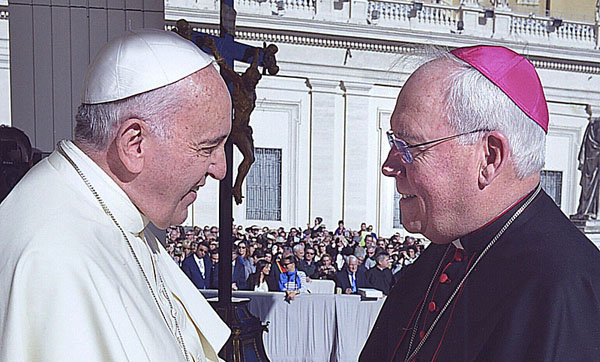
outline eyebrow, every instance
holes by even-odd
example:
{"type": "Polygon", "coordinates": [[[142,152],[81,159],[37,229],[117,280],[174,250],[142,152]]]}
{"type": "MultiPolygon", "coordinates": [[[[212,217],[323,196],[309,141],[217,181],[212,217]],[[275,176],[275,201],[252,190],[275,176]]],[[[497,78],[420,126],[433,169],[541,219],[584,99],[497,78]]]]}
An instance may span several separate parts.
{"type": "Polygon", "coordinates": [[[215,145],[219,144],[221,141],[227,138],[227,135],[223,135],[225,136],[221,136],[211,139],[202,141],[198,143],[198,146],[215,145]]]}

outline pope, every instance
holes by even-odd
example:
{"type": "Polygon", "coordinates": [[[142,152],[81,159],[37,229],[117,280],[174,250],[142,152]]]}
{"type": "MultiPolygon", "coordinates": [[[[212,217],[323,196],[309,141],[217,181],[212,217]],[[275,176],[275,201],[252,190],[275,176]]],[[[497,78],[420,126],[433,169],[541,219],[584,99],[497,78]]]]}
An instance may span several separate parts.
{"type": "Polygon", "coordinates": [[[88,69],[81,103],[76,116],[75,141],[60,141],[55,152],[37,164],[12,191],[0,206],[0,222],[3,233],[0,246],[0,361],[219,361],[217,354],[230,334],[229,329],[147,229],[149,221],[161,228],[184,222],[189,207],[208,178],[222,179],[226,171],[224,145],[231,128],[231,104],[226,85],[212,64],[212,59],[190,42],[171,32],[147,29],[131,31],[107,43],[99,52],[88,69]]]}

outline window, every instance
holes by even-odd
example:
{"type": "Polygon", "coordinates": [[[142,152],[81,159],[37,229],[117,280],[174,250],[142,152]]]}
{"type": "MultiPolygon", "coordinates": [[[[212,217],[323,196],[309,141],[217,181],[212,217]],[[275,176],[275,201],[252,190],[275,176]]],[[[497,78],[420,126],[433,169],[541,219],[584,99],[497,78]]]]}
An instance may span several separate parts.
{"type": "Polygon", "coordinates": [[[256,220],[270,220],[281,221],[281,169],[282,149],[259,148],[255,148],[255,161],[252,165],[246,179],[246,218],[256,220]]]}
{"type": "Polygon", "coordinates": [[[543,170],[541,173],[541,183],[542,187],[547,194],[552,198],[558,207],[560,207],[561,203],[562,175],[562,171],[551,171],[543,170]]]}
{"type": "Polygon", "coordinates": [[[401,196],[395,188],[394,189],[394,202],[393,223],[393,228],[399,228],[402,226],[401,217],[401,213],[399,205],[399,203],[401,196]]]}

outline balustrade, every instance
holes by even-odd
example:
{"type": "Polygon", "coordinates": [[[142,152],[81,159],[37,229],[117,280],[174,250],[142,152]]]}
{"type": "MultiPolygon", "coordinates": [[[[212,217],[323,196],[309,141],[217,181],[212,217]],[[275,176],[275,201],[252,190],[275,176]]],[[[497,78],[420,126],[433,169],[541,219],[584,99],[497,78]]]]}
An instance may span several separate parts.
{"type": "MultiPolygon", "coordinates": [[[[465,0],[461,6],[425,3],[402,0],[351,0],[347,1],[333,0],[236,0],[235,6],[239,13],[274,15],[303,19],[361,23],[390,28],[420,30],[445,34],[459,32],[464,35],[491,37],[521,42],[549,44],[588,49],[599,49],[599,22],[579,21],[516,13],[506,6],[497,7],[491,17],[475,1],[465,0]],[[474,20],[459,22],[467,17],[474,20]]],[[[198,8],[209,8],[212,4],[217,11],[218,0],[198,0],[198,8]]],[[[189,0],[169,0],[166,4],[167,8],[182,5],[189,0]]]]}

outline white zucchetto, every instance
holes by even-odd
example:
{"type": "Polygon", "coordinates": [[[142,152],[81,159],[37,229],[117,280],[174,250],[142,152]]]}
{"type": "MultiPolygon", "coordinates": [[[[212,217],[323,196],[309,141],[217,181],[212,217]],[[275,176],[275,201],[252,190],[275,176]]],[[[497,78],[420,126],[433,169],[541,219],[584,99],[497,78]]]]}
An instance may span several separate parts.
{"type": "Polygon", "coordinates": [[[190,41],[173,32],[156,29],[139,29],[129,31],[105,44],[97,54],[88,69],[83,89],[82,104],[96,104],[120,100],[171,84],[211,64],[211,58],[190,41]]]}

